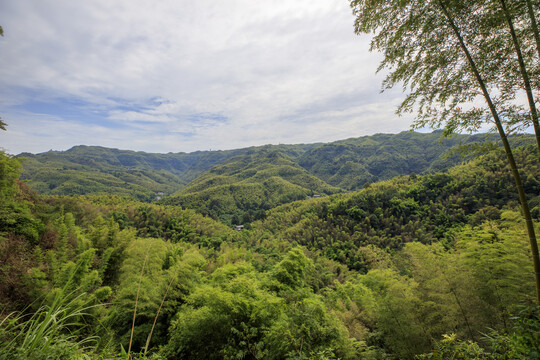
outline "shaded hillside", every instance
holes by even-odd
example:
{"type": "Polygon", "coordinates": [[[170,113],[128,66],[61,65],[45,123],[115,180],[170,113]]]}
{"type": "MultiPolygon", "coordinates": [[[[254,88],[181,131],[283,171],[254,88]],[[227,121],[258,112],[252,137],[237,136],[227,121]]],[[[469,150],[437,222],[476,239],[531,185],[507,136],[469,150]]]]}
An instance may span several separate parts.
{"type": "MultiPolygon", "coordinates": [[[[234,156],[253,152],[255,148],[250,148],[222,151],[201,151],[190,153],[177,153],[159,154],[113,149],[96,146],[77,146],[62,152],[52,151],[35,155],[26,152],[17,156],[25,158],[21,178],[34,190],[40,193],[53,195],[96,194],[117,194],[131,196],[144,201],[151,201],[160,196],[174,193],[202,173],[234,156]]],[[[289,151],[295,158],[313,145],[282,145],[274,147],[289,151]]]]}
{"type": "Polygon", "coordinates": [[[229,224],[245,224],[264,217],[265,211],[279,205],[315,195],[325,195],[338,192],[340,189],[329,185],[310,174],[294,162],[295,154],[290,151],[286,153],[270,146],[260,148],[247,154],[234,157],[223,164],[214,167],[200,176],[174,195],[162,201],[167,204],[172,204],[194,209],[204,214],[229,224]]]}
{"type": "Polygon", "coordinates": [[[62,195],[104,193],[128,195],[147,201],[153,200],[158,193],[171,194],[204,171],[230,157],[235,155],[235,151],[223,151],[168,154],[155,154],[115,149],[93,146],[76,146],[64,152],[50,152],[34,155],[26,153],[19,155],[26,158],[21,179],[26,181],[31,188],[41,193],[62,195]]]}

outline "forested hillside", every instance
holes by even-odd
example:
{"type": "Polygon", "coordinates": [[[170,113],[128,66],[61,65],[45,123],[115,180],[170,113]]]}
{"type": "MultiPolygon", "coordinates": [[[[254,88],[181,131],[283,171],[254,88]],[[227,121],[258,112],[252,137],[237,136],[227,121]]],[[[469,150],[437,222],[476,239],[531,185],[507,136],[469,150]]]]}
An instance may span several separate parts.
{"type": "Polygon", "coordinates": [[[192,209],[228,224],[248,224],[255,220],[264,218],[267,210],[282,204],[304,199],[310,196],[320,196],[340,192],[340,189],[329,185],[311,174],[294,162],[294,154],[290,155],[271,147],[266,147],[248,154],[234,157],[223,164],[214,167],[200,176],[178,192],[164,199],[161,203],[177,205],[192,209]]]}
{"type": "MultiPolygon", "coordinates": [[[[444,173],[406,176],[370,185],[361,191],[293,202],[269,211],[267,219],[253,223],[253,229],[238,232],[201,214],[175,206],[150,204],[119,196],[58,196],[38,195],[17,179],[21,168],[17,159],[0,153],[0,309],[0,358],[44,358],[261,359],[377,359],[450,358],[456,354],[468,359],[514,359],[533,358],[540,352],[540,311],[534,303],[534,284],[527,241],[503,155],[497,151],[444,173]]],[[[539,231],[540,158],[531,146],[516,153],[527,180],[525,186],[534,206],[535,224],[539,231]]]]}
{"type": "MultiPolygon", "coordinates": [[[[497,140],[493,135],[482,134],[476,135],[457,135],[450,137],[443,137],[440,131],[427,134],[412,132],[404,132],[397,134],[380,134],[344,140],[322,145],[307,151],[298,159],[298,163],[314,175],[332,185],[348,190],[360,189],[364,184],[389,179],[399,175],[418,174],[429,172],[443,171],[459,163],[461,159],[459,154],[449,154],[449,150],[458,147],[465,148],[472,145],[497,140]]],[[[521,145],[534,142],[531,136],[513,138],[514,143],[521,145]]]]}
{"type": "Polygon", "coordinates": [[[24,167],[21,178],[34,190],[44,194],[70,195],[93,194],[121,194],[133,197],[145,201],[152,201],[161,193],[168,194],[172,193],[211,167],[235,155],[238,151],[223,151],[168,154],[155,154],[114,149],[92,146],[77,146],[63,152],[52,151],[36,155],[25,153],[18,156],[25,158],[24,167]]]}
{"type": "MultiPolygon", "coordinates": [[[[386,112],[399,100],[395,114],[415,117],[410,128],[431,133],[379,134],[326,143],[257,146],[233,150],[159,154],[86,146],[37,154],[9,155],[0,148],[0,360],[103,359],[142,360],[509,360],[540,359],[540,110],[540,59],[539,0],[425,1],[349,0],[356,35],[371,36],[370,51],[377,51],[383,92],[397,86],[405,93],[387,92],[383,100],[373,100],[372,79],[363,72],[374,64],[365,58],[365,37],[356,43],[339,31],[344,19],[336,2],[272,2],[271,8],[260,5],[174,2],[161,5],[123,2],[105,8],[59,1],[54,8],[13,2],[4,8],[12,30],[2,41],[6,87],[1,112],[16,124],[6,144],[22,149],[65,148],[84,136],[102,144],[132,144],[165,148],[203,148],[320,138],[403,127],[386,112]]],[[[8,125],[0,118],[0,131],[8,125]]]]}
{"type": "MultiPolygon", "coordinates": [[[[265,220],[254,224],[254,230],[284,238],[314,250],[320,250],[328,257],[339,261],[356,270],[367,271],[364,251],[373,247],[389,249],[401,249],[404,244],[412,241],[427,244],[439,242],[450,248],[454,245],[453,231],[468,226],[476,226],[487,220],[499,220],[504,209],[518,207],[518,198],[515,192],[509,168],[504,159],[504,154],[501,149],[451,169],[445,173],[438,173],[421,176],[401,176],[390,180],[372,184],[362,191],[344,194],[281,206],[268,212],[265,220]]],[[[524,188],[528,196],[535,219],[540,219],[540,162],[531,145],[526,149],[522,148],[515,153],[525,176],[524,188]]]]}
{"type": "MultiPolygon", "coordinates": [[[[361,188],[366,182],[374,182],[400,175],[443,170],[461,162],[460,156],[444,157],[448,150],[459,144],[467,144],[485,140],[485,135],[459,135],[443,140],[438,132],[427,134],[404,132],[393,135],[382,134],[325,144],[293,145],[271,145],[224,151],[204,151],[189,153],[156,154],[89,146],[78,146],[63,152],[52,151],[35,155],[26,153],[18,155],[25,158],[21,178],[34,190],[40,193],[53,195],[120,194],[148,202],[179,191],[196,178],[216,166],[224,166],[236,156],[254,157],[260,154],[263,160],[267,152],[282,152],[294,168],[302,167],[311,175],[334,187],[349,190],[361,188]]],[[[531,136],[524,136],[514,140],[520,144],[534,141],[531,136]]],[[[299,190],[291,192],[291,199],[298,199],[299,190]]],[[[197,183],[202,184],[210,176],[206,173],[197,183]]],[[[242,214],[250,209],[240,207],[236,211],[242,214]]],[[[304,188],[309,188],[310,184],[299,184],[304,188]]],[[[251,162],[251,166],[258,166],[257,162],[251,162]]],[[[267,171],[269,177],[276,176],[267,171]]]]}

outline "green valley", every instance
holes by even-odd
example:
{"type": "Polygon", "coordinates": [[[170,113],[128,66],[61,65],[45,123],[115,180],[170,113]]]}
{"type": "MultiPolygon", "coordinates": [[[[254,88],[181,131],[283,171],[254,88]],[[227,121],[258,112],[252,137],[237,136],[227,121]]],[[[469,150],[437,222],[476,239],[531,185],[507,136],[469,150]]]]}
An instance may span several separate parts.
{"type": "MultiPolygon", "coordinates": [[[[266,146],[231,158],[208,170],[160,204],[142,202],[124,193],[58,196],[36,193],[17,178],[21,169],[18,159],[1,153],[0,258],[0,303],[3,309],[0,324],[0,358],[217,359],[399,359],[430,358],[434,351],[445,356],[458,353],[469,354],[462,358],[519,359],[534,356],[538,349],[540,310],[535,302],[528,246],[504,154],[498,149],[444,172],[404,175],[364,186],[362,190],[350,192],[329,185],[292,161],[303,151],[266,146]],[[199,212],[218,198],[217,217],[242,208],[266,206],[264,218],[254,219],[251,228],[238,231],[199,212]],[[306,196],[317,193],[325,196],[305,200],[306,196]]],[[[516,155],[526,179],[524,187],[530,199],[536,228],[540,231],[540,160],[533,146],[519,148],[516,155]]]]}
{"type": "MultiPolygon", "coordinates": [[[[79,146],[63,152],[52,151],[36,155],[24,153],[18,156],[24,159],[21,179],[32,189],[42,194],[57,195],[114,194],[132,197],[145,202],[159,201],[163,203],[181,205],[220,220],[229,225],[247,224],[264,217],[266,211],[278,205],[316,195],[326,195],[342,191],[360,189],[366,184],[405,174],[442,171],[463,161],[459,155],[447,156],[448,152],[457,146],[470,146],[494,139],[485,135],[461,135],[442,140],[439,133],[424,134],[411,132],[404,132],[399,134],[382,134],[324,144],[270,145],[233,150],[170,154],[155,154],[97,147],[79,146]]],[[[517,144],[526,144],[534,141],[532,136],[519,136],[512,141],[517,144]]]]}
{"type": "Polygon", "coordinates": [[[153,201],[159,193],[170,194],[177,190],[209,168],[235,155],[236,151],[195,152],[188,154],[183,153],[175,154],[155,154],[114,149],[92,146],[77,146],[64,152],[58,152],[52,151],[36,155],[25,153],[18,156],[25,158],[22,179],[26,181],[31,188],[45,194],[67,195],[88,194],[124,194],[146,201],[153,201]]]}
{"type": "Polygon", "coordinates": [[[228,224],[246,224],[265,217],[265,211],[282,204],[304,199],[310,196],[320,196],[340,192],[340,189],[329,185],[311,174],[294,162],[294,157],[271,147],[263,147],[251,153],[234,157],[223,164],[214,167],[200,176],[181,190],[171,196],[164,199],[161,203],[179,205],[196,210],[201,213],[222,221],[228,224]]]}

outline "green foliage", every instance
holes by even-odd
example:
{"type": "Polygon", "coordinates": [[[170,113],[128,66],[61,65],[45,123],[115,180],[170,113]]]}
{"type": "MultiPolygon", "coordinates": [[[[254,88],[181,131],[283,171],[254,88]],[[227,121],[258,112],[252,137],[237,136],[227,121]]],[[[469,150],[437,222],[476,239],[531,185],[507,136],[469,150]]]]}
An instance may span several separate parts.
{"type": "MultiPolygon", "coordinates": [[[[126,358],[136,301],[138,295],[131,357],[136,358],[317,359],[413,359],[417,354],[455,356],[469,352],[471,357],[488,355],[506,359],[534,357],[538,336],[537,312],[532,308],[520,308],[518,304],[533,293],[527,248],[521,222],[501,154],[495,152],[442,174],[413,175],[373,184],[358,192],[290,203],[269,211],[265,220],[253,222],[253,229],[237,232],[209,218],[180,207],[143,203],[121,196],[38,196],[12,178],[13,190],[7,198],[6,218],[18,218],[14,226],[4,226],[0,245],[0,299],[2,310],[0,329],[0,352],[9,358],[50,356],[64,358],[126,358]],[[65,294],[72,294],[63,302],[75,311],[65,327],[47,334],[47,340],[30,342],[22,348],[22,329],[46,329],[40,323],[58,312],[47,313],[65,294]],[[438,341],[444,334],[456,334],[451,342],[438,341]]],[[[518,159],[532,176],[524,184],[530,196],[538,202],[539,160],[530,148],[518,152],[518,159]]],[[[269,157],[269,161],[284,162],[280,156],[269,157]]]]}
{"type": "Polygon", "coordinates": [[[91,313],[94,306],[91,302],[84,300],[85,294],[76,295],[65,287],[56,292],[50,305],[42,305],[35,313],[28,317],[21,313],[12,313],[3,318],[0,324],[0,359],[45,359],[56,358],[73,359],[83,357],[83,352],[95,346],[97,338],[87,335],[84,331],[88,326],[85,320],[91,313]]]}
{"type": "Polygon", "coordinates": [[[63,195],[100,194],[119,194],[136,198],[147,201],[152,201],[161,193],[172,193],[177,188],[183,185],[184,181],[177,177],[173,167],[174,159],[169,155],[156,155],[96,147],[79,146],[62,153],[56,152],[49,152],[36,155],[28,154],[21,154],[26,158],[26,162],[22,177],[34,189],[42,193],[63,195]]]}
{"type": "MultiPolygon", "coordinates": [[[[516,314],[512,319],[514,332],[506,337],[495,337],[496,342],[510,358],[526,358],[531,359],[540,357],[540,305],[530,303],[524,305],[519,308],[516,314]]],[[[497,346],[494,346],[495,350],[502,353],[497,346]]]]}
{"type": "MultiPolygon", "coordinates": [[[[186,186],[186,190],[181,192],[182,204],[195,207],[202,212],[216,217],[230,224],[235,214],[240,220],[245,213],[256,220],[265,216],[260,211],[284,203],[304,198],[308,195],[334,193],[340,188],[348,190],[360,189],[366,182],[374,182],[405,174],[444,170],[458,163],[461,159],[457,156],[445,157],[444,153],[454,145],[481,142],[494,137],[461,135],[450,139],[440,140],[440,131],[429,134],[404,132],[396,135],[381,134],[326,144],[263,146],[235,150],[170,154],[154,154],[96,147],[78,146],[64,152],[48,152],[35,155],[26,153],[19,155],[26,158],[21,178],[34,190],[44,194],[70,195],[91,194],[118,194],[149,202],[174,193],[186,186]],[[208,196],[212,196],[216,201],[212,204],[208,196]]],[[[534,141],[530,135],[516,141],[523,145],[534,141]]]]}
{"type": "Polygon", "coordinates": [[[399,175],[418,174],[428,172],[445,170],[452,166],[457,165],[462,159],[458,156],[448,156],[444,155],[452,148],[459,145],[469,145],[481,143],[488,139],[493,140],[493,138],[482,135],[469,136],[461,135],[446,139],[441,139],[441,133],[436,131],[430,134],[424,134],[412,132],[404,132],[397,134],[378,134],[355,139],[344,140],[322,145],[305,152],[298,160],[299,164],[316,176],[330,184],[348,190],[358,190],[368,183],[389,179],[399,175]]]}
{"type": "Polygon", "coordinates": [[[341,190],[327,184],[310,174],[304,169],[294,162],[293,158],[284,152],[262,148],[258,152],[234,157],[204,173],[170,198],[164,199],[162,203],[179,205],[196,210],[230,225],[245,224],[265,217],[265,211],[278,205],[292,201],[304,199],[313,194],[331,194],[341,190]]]}
{"type": "Polygon", "coordinates": [[[418,286],[415,280],[399,275],[395,270],[387,269],[383,270],[372,270],[361,278],[361,282],[372,292],[375,299],[374,308],[370,310],[376,320],[377,326],[381,336],[389,349],[400,358],[406,358],[429,347],[430,343],[430,337],[426,332],[421,318],[419,318],[416,310],[421,306],[422,302],[416,290],[418,286]]]}
{"type": "Polygon", "coordinates": [[[22,168],[20,161],[17,159],[7,155],[4,151],[0,151],[0,198],[4,201],[9,198],[14,196],[18,189],[17,185],[15,181],[19,176],[20,172],[22,168]]]}
{"type": "Polygon", "coordinates": [[[317,354],[323,358],[332,358],[336,357],[344,359],[355,359],[358,355],[354,340],[347,337],[347,332],[344,326],[334,317],[330,315],[322,300],[318,296],[310,296],[296,300],[287,306],[284,315],[268,329],[267,340],[272,351],[268,358],[275,359],[308,359],[317,358],[317,354]]]}
{"type": "Polygon", "coordinates": [[[502,360],[535,359],[540,356],[540,317],[539,306],[536,304],[528,304],[521,307],[517,315],[512,317],[513,323],[513,332],[507,335],[501,333],[493,330],[485,336],[486,345],[482,346],[478,343],[468,340],[461,340],[454,334],[444,335],[442,340],[437,342],[435,350],[429,352],[415,357],[418,359],[438,359],[442,360],[449,359],[498,359],[502,360]]]}
{"type": "MultiPolygon", "coordinates": [[[[509,29],[499,1],[446,1],[389,3],[384,1],[351,0],[350,4],[356,17],[355,30],[357,34],[372,33],[371,49],[381,51],[384,56],[379,68],[390,70],[383,84],[384,89],[398,85],[409,88],[410,92],[399,108],[398,112],[416,112],[414,128],[430,127],[439,128],[444,126],[446,135],[462,131],[475,132],[486,122],[493,126],[492,118],[494,109],[488,109],[485,101],[490,95],[501,116],[518,128],[529,126],[530,120],[526,110],[519,103],[518,89],[524,86],[521,82],[509,29]]],[[[530,49],[531,32],[527,29],[529,18],[522,6],[512,6],[512,11],[524,49],[530,49]]],[[[525,52],[530,74],[537,72],[534,58],[536,54],[530,50],[525,52]]],[[[538,89],[536,82],[532,87],[538,89]]]]}
{"type": "Polygon", "coordinates": [[[0,239],[4,238],[8,233],[15,235],[19,235],[29,239],[32,242],[37,242],[40,229],[42,225],[39,220],[35,219],[31,214],[28,202],[19,200],[23,195],[16,180],[21,170],[21,165],[18,159],[11,157],[0,151],[0,239]]]}
{"type": "MultiPolygon", "coordinates": [[[[251,152],[253,148],[226,151],[222,151],[167,154],[155,154],[114,149],[92,146],[76,146],[64,152],[57,152],[51,151],[35,155],[26,153],[20,155],[27,159],[21,179],[27,180],[31,188],[45,194],[71,195],[92,194],[119,194],[136,198],[145,201],[152,201],[171,193],[182,187],[202,173],[234,156],[251,152]]],[[[283,146],[277,147],[293,153],[302,152],[306,146],[283,146]]]]}
{"type": "Polygon", "coordinates": [[[457,359],[462,360],[475,359],[492,359],[489,353],[488,353],[476,343],[471,341],[458,341],[455,334],[451,334],[449,335],[445,335],[443,340],[438,343],[437,350],[417,357],[419,359],[435,359],[439,360],[448,359],[457,359]]]}
{"type": "MultiPolygon", "coordinates": [[[[314,250],[319,250],[329,258],[343,263],[356,270],[365,271],[374,265],[372,251],[367,247],[371,245],[384,249],[398,249],[408,242],[417,241],[427,244],[440,240],[451,246],[453,229],[457,229],[469,223],[473,225],[488,219],[498,219],[503,207],[516,202],[511,178],[502,153],[497,151],[455,168],[448,172],[410,177],[400,177],[373,185],[356,193],[339,195],[286,205],[267,212],[266,219],[253,225],[256,230],[271,233],[314,250]]],[[[540,177],[540,161],[532,146],[515,152],[526,173],[532,174],[527,187],[533,203],[539,199],[534,178],[540,177]]],[[[382,262],[385,257],[377,256],[382,262]]]]}
{"type": "Polygon", "coordinates": [[[137,320],[133,337],[133,351],[138,351],[145,345],[147,336],[150,331],[153,318],[158,309],[165,281],[162,269],[166,251],[166,244],[160,239],[147,238],[134,240],[126,250],[127,257],[122,266],[119,279],[120,289],[114,298],[115,305],[107,315],[106,322],[116,333],[121,344],[127,349],[129,343],[134,307],[137,298],[137,320]],[[139,278],[144,263],[144,270],[142,279],[139,278]]]}
{"type": "Polygon", "coordinates": [[[278,283],[286,289],[296,289],[305,285],[305,281],[307,273],[313,267],[313,263],[306,257],[301,248],[297,247],[290,250],[282,261],[275,266],[272,277],[278,281],[278,283]]]}
{"type": "Polygon", "coordinates": [[[208,358],[222,358],[231,359],[249,357],[259,358],[268,352],[263,341],[264,331],[281,313],[282,300],[261,288],[261,283],[257,279],[253,270],[240,264],[235,266],[230,266],[217,274],[211,284],[197,288],[187,299],[187,303],[180,310],[170,330],[171,338],[166,348],[166,354],[170,357],[193,359],[208,358]],[[228,281],[222,281],[224,276],[228,277],[228,281]]]}
{"type": "Polygon", "coordinates": [[[398,109],[397,113],[414,112],[417,116],[412,128],[444,128],[443,134],[447,136],[464,131],[475,132],[487,124],[497,131],[502,142],[516,187],[526,222],[534,270],[538,302],[540,302],[540,261],[537,242],[527,197],[522,184],[522,177],[506,135],[517,128],[526,129],[532,124],[536,134],[537,147],[540,152],[540,127],[535,103],[539,84],[535,80],[531,86],[530,77],[536,73],[538,60],[534,51],[521,52],[535,45],[530,31],[532,27],[537,50],[540,56],[539,34],[531,1],[527,1],[527,12],[524,6],[519,7],[509,6],[507,1],[409,1],[388,3],[384,1],[351,0],[350,4],[356,17],[355,28],[357,34],[374,33],[370,49],[382,51],[385,55],[379,69],[390,69],[383,86],[388,89],[398,84],[411,91],[398,109]],[[521,104],[520,87],[526,89],[529,110],[521,104]],[[521,82],[516,83],[517,74],[521,75],[521,82]],[[521,45],[516,33],[522,36],[521,45]],[[519,63],[519,71],[515,70],[519,63]]]}

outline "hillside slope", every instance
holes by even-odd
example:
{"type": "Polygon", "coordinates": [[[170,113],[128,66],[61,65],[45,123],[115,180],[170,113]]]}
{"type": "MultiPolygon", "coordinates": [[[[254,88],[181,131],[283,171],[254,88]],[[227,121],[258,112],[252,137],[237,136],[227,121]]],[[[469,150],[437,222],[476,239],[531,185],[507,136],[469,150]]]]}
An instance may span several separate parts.
{"type": "MultiPolygon", "coordinates": [[[[437,131],[427,134],[407,131],[396,134],[379,134],[357,138],[353,138],[322,145],[307,151],[299,157],[298,163],[312,174],[332,185],[348,190],[360,189],[364,184],[389,179],[401,175],[417,174],[442,171],[460,163],[461,159],[458,155],[447,157],[447,153],[450,149],[459,145],[467,145],[487,141],[497,141],[496,137],[492,135],[481,134],[477,135],[455,135],[450,138],[441,138],[441,132],[437,131]]],[[[513,138],[514,144],[520,143],[527,144],[531,137],[526,136],[513,138]]]]}
{"type": "MultiPolygon", "coordinates": [[[[21,180],[25,181],[32,189],[42,194],[55,195],[112,194],[131,196],[143,201],[152,201],[161,196],[174,193],[205,171],[228,160],[232,157],[253,152],[255,148],[220,151],[200,151],[189,153],[177,153],[159,154],[113,149],[96,146],[84,146],[80,145],[63,152],[54,151],[38,154],[23,153],[17,156],[24,159],[21,180]]],[[[316,144],[310,145],[285,145],[275,146],[297,156],[316,144]]]]}
{"type": "MultiPolygon", "coordinates": [[[[339,141],[326,144],[270,145],[223,151],[201,151],[190,153],[179,153],[157,154],[105,148],[96,146],[77,146],[62,152],[52,151],[36,155],[25,153],[18,155],[26,159],[21,177],[32,189],[42,194],[59,195],[90,194],[116,194],[134,197],[143,201],[153,201],[161,197],[175,193],[205,172],[238,156],[245,156],[246,165],[258,165],[254,162],[249,163],[250,156],[271,151],[278,151],[285,154],[290,166],[298,170],[300,165],[308,173],[333,186],[348,190],[359,189],[367,183],[387,179],[399,175],[444,170],[459,163],[461,159],[457,156],[447,158],[443,157],[450,148],[458,144],[485,140],[485,135],[461,135],[441,141],[439,133],[424,134],[411,132],[403,132],[398,134],[381,134],[339,141]]],[[[525,143],[533,138],[529,135],[517,140],[525,143]]],[[[204,182],[204,176],[195,183],[200,184],[204,182]]],[[[280,180],[291,182],[286,177],[280,180]]],[[[271,175],[282,177],[279,173],[271,175]]]]}
{"type": "MultiPolygon", "coordinates": [[[[441,241],[448,245],[453,241],[452,232],[467,224],[473,226],[487,220],[499,219],[503,210],[513,209],[519,212],[519,200],[503,150],[498,150],[451,169],[445,173],[438,173],[421,176],[403,176],[371,185],[360,191],[283,205],[268,212],[265,220],[253,223],[253,228],[264,238],[269,233],[315,250],[322,251],[328,258],[340,261],[356,270],[366,270],[366,247],[372,246],[393,250],[400,249],[406,243],[415,241],[427,244],[441,241]]],[[[538,221],[540,214],[540,160],[533,146],[516,149],[515,156],[524,177],[524,188],[528,196],[532,214],[538,221]]]]}
{"type": "Polygon", "coordinates": [[[257,219],[264,217],[265,211],[279,205],[293,201],[307,198],[308,196],[333,194],[341,190],[329,185],[310,174],[304,169],[294,162],[294,157],[271,147],[267,147],[245,155],[236,156],[225,163],[214,167],[203,174],[172,196],[164,199],[163,203],[172,204],[194,209],[200,212],[229,224],[245,224],[257,219]]]}
{"type": "MultiPolygon", "coordinates": [[[[444,173],[401,177],[367,186],[363,191],[295,202],[271,210],[264,222],[255,223],[252,231],[235,231],[194,211],[172,206],[149,204],[117,196],[40,196],[16,179],[20,168],[18,161],[0,152],[0,317],[4,319],[0,341],[0,358],[36,359],[41,358],[123,358],[130,343],[134,352],[145,351],[154,325],[148,356],[135,355],[142,359],[189,358],[247,358],[250,353],[256,358],[284,359],[288,358],[391,359],[433,358],[434,349],[453,356],[464,348],[472,358],[501,358],[524,359],[538,353],[539,308],[522,304],[534,294],[529,248],[503,153],[493,153],[444,173]],[[479,334],[489,334],[490,342],[479,342],[479,334]],[[135,324],[133,320],[134,303],[137,309],[135,324]]],[[[540,211],[540,160],[535,148],[515,152],[533,208],[537,230],[540,211]]],[[[276,169],[288,166],[287,156],[279,153],[274,157],[276,169]]],[[[237,175],[250,170],[240,167],[237,175]]]]}
{"type": "Polygon", "coordinates": [[[236,154],[239,151],[222,151],[167,154],[155,154],[115,149],[93,146],[76,146],[64,152],[50,152],[34,155],[26,152],[18,156],[25,158],[23,171],[21,177],[32,189],[43,194],[60,195],[89,194],[99,194],[104,193],[134,196],[140,200],[149,201],[154,200],[159,193],[171,194],[183,186],[204,171],[236,154]]]}

